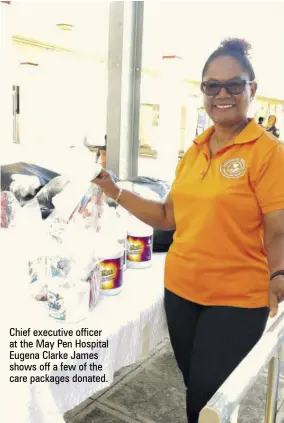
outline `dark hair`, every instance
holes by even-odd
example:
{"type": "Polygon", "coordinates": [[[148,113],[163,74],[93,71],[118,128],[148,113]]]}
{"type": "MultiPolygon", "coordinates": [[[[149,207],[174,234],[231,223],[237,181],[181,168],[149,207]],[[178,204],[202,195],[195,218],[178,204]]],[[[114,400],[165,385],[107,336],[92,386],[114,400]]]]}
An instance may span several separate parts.
{"type": "Polygon", "coordinates": [[[264,121],[264,117],[259,117],[258,122],[261,123],[264,121]]]}
{"type": "Polygon", "coordinates": [[[251,45],[246,41],[242,39],[234,38],[232,39],[228,39],[223,41],[219,47],[211,54],[207,60],[203,69],[202,76],[202,80],[206,73],[211,62],[215,59],[222,56],[229,56],[235,58],[241,65],[245,71],[247,71],[251,82],[255,80],[255,73],[249,58],[249,53],[251,49],[251,45]]]}

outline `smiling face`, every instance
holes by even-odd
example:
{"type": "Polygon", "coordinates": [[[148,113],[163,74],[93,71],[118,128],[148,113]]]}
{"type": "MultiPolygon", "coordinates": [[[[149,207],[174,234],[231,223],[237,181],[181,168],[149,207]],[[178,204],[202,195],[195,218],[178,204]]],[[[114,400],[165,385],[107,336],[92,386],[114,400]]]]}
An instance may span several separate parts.
{"type": "Polygon", "coordinates": [[[230,81],[233,87],[237,84],[243,84],[244,88],[240,94],[231,94],[223,87],[218,94],[212,96],[204,95],[204,106],[207,113],[215,124],[226,126],[231,126],[243,121],[246,119],[251,99],[255,94],[257,87],[255,83],[249,84],[241,81],[250,81],[248,73],[235,58],[228,56],[221,56],[214,59],[209,65],[202,82],[208,81],[211,84],[215,82],[220,83],[226,83],[230,81]]]}

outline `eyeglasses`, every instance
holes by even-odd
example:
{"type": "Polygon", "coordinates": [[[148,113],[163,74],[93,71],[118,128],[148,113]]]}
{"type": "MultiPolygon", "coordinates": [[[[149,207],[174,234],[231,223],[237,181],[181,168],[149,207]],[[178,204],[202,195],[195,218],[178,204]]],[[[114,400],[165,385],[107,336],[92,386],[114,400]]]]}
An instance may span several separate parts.
{"type": "Polygon", "coordinates": [[[201,91],[207,96],[215,96],[219,94],[222,88],[226,90],[228,94],[233,95],[237,95],[242,94],[244,90],[246,85],[249,84],[253,83],[253,81],[249,81],[241,79],[237,79],[239,80],[231,80],[224,83],[222,83],[218,81],[205,81],[201,83],[201,91]]]}

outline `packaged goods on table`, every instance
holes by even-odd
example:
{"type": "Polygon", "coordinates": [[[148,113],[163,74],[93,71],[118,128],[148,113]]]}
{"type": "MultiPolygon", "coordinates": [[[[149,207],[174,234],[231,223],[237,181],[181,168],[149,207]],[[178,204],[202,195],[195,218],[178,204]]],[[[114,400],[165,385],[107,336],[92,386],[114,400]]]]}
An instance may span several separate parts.
{"type": "Polygon", "coordinates": [[[51,317],[61,321],[72,322],[80,320],[86,316],[88,312],[93,309],[99,299],[100,287],[100,273],[98,252],[99,246],[96,240],[96,234],[95,229],[85,227],[74,222],[66,226],[62,241],[50,257],[50,276],[48,280],[48,297],[49,313],[51,317]]]}
{"type": "Polygon", "coordinates": [[[127,244],[127,267],[137,269],[145,268],[150,267],[152,263],[153,241],[153,228],[150,226],[145,224],[133,216],[132,215],[129,221],[127,244]]]}

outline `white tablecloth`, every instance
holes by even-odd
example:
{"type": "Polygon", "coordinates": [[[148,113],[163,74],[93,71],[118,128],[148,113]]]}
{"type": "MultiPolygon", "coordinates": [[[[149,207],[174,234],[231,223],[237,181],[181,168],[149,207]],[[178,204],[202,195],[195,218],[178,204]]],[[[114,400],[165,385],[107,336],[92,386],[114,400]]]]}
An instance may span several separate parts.
{"type": "MultiPolygon", "coordinates": [[[[5,391],[7,396],[6,404],[7,414],[12,422],[21,423],[62,423],[64,413],[79,404],[93,394],[110,385],[113,381],[114,374],[118,369],[131,364],[146,356],[163,339],[167,333],[163,304],[164,288],[163,282],[164,276],[164,254],[154,254],[152,267],[141,270],[127,270],[124,275],[124,289],[118,296],[108,297],[103,297],[88,318],[76,324],[61,324],[48,317],[44,306],[27,298],[17,302],[14,311],[4,323],[5,335],[4,339],[6,358],[9,350],[9,341],[14,340],[9,335],[10,327],[38,329],[57,329],[61,327],[75,329],[85,328],[102,330],[101,340],[108,339],[109,343],[109,349],[95,349],[91,351],[99,354],[99,360],[89,360],[97,364],[102,364],[109,383],[77,383],[73,382],[56,384],[52,383],[39,383],[34,385],[9,383],[9,364],[5,359],[4,379],[1,392],[5,391]]],[[[68,360],[68,364],[82,364],[87,360],[68,360]]],[[[60,375],[68,375],[73,373],[55,372],[49,374],[60,375]]],[[[80,374],[84,375],[90,375],[94,373],[89,370],[80,374]]],[[[92,341],[97,337],[82,338],[82,339],[92,341]]],[[[60,359],[51,363],[61,363],[60,359]]],[[[87,352],[81,348],[80,352],[87,352]]],[[[47,342],[52,340],[46,337],[47,342]]],[[[65,349],[61,352],[69,351],[65,349]]]]}

